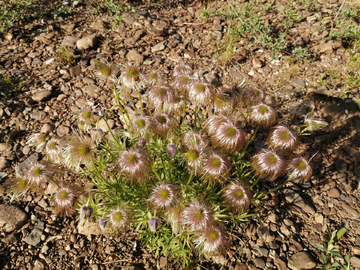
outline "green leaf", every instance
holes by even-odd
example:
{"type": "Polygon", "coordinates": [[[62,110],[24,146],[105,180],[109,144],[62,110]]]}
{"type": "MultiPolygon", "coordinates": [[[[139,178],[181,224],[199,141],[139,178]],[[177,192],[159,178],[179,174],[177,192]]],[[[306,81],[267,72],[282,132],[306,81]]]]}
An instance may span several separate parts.
{"type": "Polygon", "coordinates": [[[336,234],[336,240],[339,240],[346,232],[347,231],[346,228],[343,228],[339,230],[336,234]]]}
{"type": "Polygon", "coordinates": [[[327,264],[327,260],[325,254],[323,253],[321,253],[321,259],[323,263],[323,264],[327,264]]]}
{"type": "Polygon", "coordinates": [[[327,252],[327,249],[322,245],[318,244],[314,244],[314,246],[321,250],[325,252],[327,252]]]}

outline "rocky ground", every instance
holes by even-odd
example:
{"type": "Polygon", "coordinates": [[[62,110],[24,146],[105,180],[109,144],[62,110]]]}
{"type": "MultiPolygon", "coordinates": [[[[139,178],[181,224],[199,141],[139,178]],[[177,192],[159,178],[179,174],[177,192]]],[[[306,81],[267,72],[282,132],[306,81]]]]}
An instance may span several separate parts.
{"type": "MultiPolygon", "coordinates": [[[[304,8],[300,3],[297,10],[301,17],[294,26],[284,30],[287,42],[308,49],[308,56],[297,59],[291,50],[283,49],[275,53],[270,48],[256,42],[250,42],[248,37],[240,39],[234,44],[233,53],[229,62],[225,50],[227,31],[236,19],[212,15],[215,11],[228,5],[227,1],[216,1],[205,4],[198,1],[172,2],[132,3],[130,9],[120,15],[125,19],[114,25],[117,17],[101,11],[94,12],[97,3],[87,2],[71,6],[71,14],[60,13],[56,17],[48,15],[14,24],[0,38],[0,87],[0,184],[25,172],[30,160],[38,160],[40,153],[25,143],[31,134],[41,132],[51,135],[63,136],[71,132],[76,120],[73,116],[85,108],[98,112],[109,108],[112,103],[111,85],[94,74],[95,60],[115,62],[120,65],[130,62],[138,64],[142,69],[159,68],[168,76],[176,63],[187,62],[201,77],[228,85],[240,84],[261,87],[268,92],[267,102],[276,108],[282,118],[295,127],[302,126],[306,117],[322,118],[329,124],[325,129],[302,136],[303,152],[312,157],[314,173],[310,181],[302,185],[289,184],[268,198],[260,210],[254,207],[250,212],[258,212],[269,233],[264,239],[258,236],[256,219],[238,228],[232,228],[231,245],[226,255],[213,257],[211,261],[198,262],[200,269],[313,269],[320,264],[320,251],[313,244],[323,244],[330,230],[346,228],[347,232],[338,242],[341,254],[351,256],[351,269],[360,269],[360,225],[359,216],[360,144],[359,135],[360,127],[359,86],[348,77],[349,71],[359,77],[358,69],[351,70],[350,61],[355,44],[343,39],[330,40],[328,27],[340,8],[356,9],[356,1],[319,0],[311,7],[304,8]],[[206,7],[211,16],[203,16],[206,7]]],[[[140,244],[136,231],[131,230],[119,235],[103,235],[96,229],[78,227],[77,216],[59,216],[52,213],[53,207],[49,200],[37,193],[29,191],[16,198],[0,188],[0,269],[183,269],[182,264],[164,256],[154,257],[140,244]]],[[[261,17],[276,28],[284,19],[283,12],[291,1],[278,1],[276,8],[261,12],[261,17]]],[[[34,7],[40,10],[48,7],[44,0],[34,7]]],[[[114,118],[110,128],[121,126],[120,120],[114,118]]],[[[265,1],[256,1],[256,7],[272,3],[265,1]]],[[[55,2],[51,10],[62,6],[62,2],[55,2]]],[[[261,133],[257,140],[262,141],[261,133]]]]}

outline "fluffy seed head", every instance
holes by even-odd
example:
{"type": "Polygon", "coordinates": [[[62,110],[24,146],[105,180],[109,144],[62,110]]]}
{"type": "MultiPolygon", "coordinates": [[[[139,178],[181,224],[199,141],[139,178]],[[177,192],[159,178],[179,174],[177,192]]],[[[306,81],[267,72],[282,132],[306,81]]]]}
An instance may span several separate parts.
{"type": "Polygon", "coordinates": [[[176,75],[175,81],[175,85],[178,89],[183,90],[181,89],[187,90],[190,86],[194,78],[190,75],[186,74],[181,74],[177,76],[176,75]]]}
{"type": "Polygon", "coordinates": [[[88,167],[93,165],[93,160],[95,156],[95,145],[92,139],[88,136],[82,137],[74,136],[69,140],[64,152],[65,157],[64,161],[67,167],[78,170],[82,164],[88,167]]]}
{"type": "Polygon", "coordinates": [[[125,209],[120,207],[120,208],[117,209],[113,211],[109,214],[109,219],[113,226],[116,227],[123,227],[128,224],[130,220],[129,217],[129,213],[125,209]]]}
{"type": "Polygon", "coordinates": [[[161,208],[169,208],[173,206],[177,201],[179,197],[177,188],[173,185],[169,184],[158,184],[152,191],[149,198],[149,201],[153,202],[156,207],[161,208]]]}
{"type": "Polygon", "coordinates": [[[183,74],[190,75],[192,75],[193,71],[191,67],[188,65],[184,63],[181,63],[177,65],[174,68],[173,72],[173,76],[175,76],[175,77],[183,74]]]}
{"type": "Polygon", "coordinates": [[[250,189],[244,185],[244,184],[233,181],[224,188],[223,192],[222,197],[225,203],[229,206],[231,210],[238,214],[244,213],[248,210],[253,195],[250,189]]]}
{"type": "Polygon", "coordinates": [[[159,70],[154,69],[152,70],[144,76],[144,80],[147,85],[154,85],[158,84],[162,81],[164,74],[159,70]]]}
{"type": "Polygon", "coordinates": [[[45,148],[45,152],[48,158],[53,162],[57,164],[59,164],[62,162],[63,156],[62,158],[63,148],[63,139],[60,137],[54,136],[56,137],[52,137],[47,143],[45,148]]]}
{"type": "Polygon", "coordinates": [[[148,179],[148,174],[151,169],[151,160],[149,155],[145,149],[131,148],[131,149],[123,151],[120,155],[118,162],[122,171],[132,179],[136,179],[139,181],[144,181],[148,179]]]}
{"type": "Polygon", "coordinates": [[[27,177],[27,178],[29,185],[38,188],[44,188],[45,186],[48,182],[50,177],[54,174],[55,170],[55,169],[50,162],[44,161],[40,161],[32,164],[32,165],[28,172],[27,177]]]}
{"type": "Polygon", "coordinates": [[[190,166],[195,173],[197,175],[201,173],[203,169],[204,155],[204,151],[200,148],[189,148],[186,153],[185,151],[184,157],[185,161],[186,161],[188,166],[190,166]]]}
{"type": "Polygon", "coordinates": [[[190,230],[194,231],[198,231],[202,230],[206,228],[214,222],[213,212],[210,208],[205,206],[204,204],[197,201],[195,201],[185,208],[182,215],[182,219],[184,224],[189,226],[190,230]]]}
{"type": "Polygon", "coordinates": [[[312,175],[312,167],[311,167],[306,159],[302,157],[297,157],[290,161],[289,165],[288,166],[289,177],[290,181],[304,183],[308,181],[312,175]]]}
{"type": "Polygon", "coordinates": [[[245,133],[234,124],[232,123],[222,123],[216,131],[214,131],[210,139],[214,146],[223,150],[227,152],[232,153],[239,151],[243,148],[246,140],[245,135],[245,133]]]}
{"type": "Polygon", "coordinates": [[[97,71],[97,75],[106,79],[108,79],[112,81],[114,81],[116,80],[116,76],[119,70],[119,69],[115,64],[109,63],[103,63],[99,61],[96,61],[95,66],[95,70],[97,71]]]}
{"type": "Polygon", "coordinates": [[[231,166],[232,165],[229,157],[221,155],[221,154],[214,152],[208,154],[206,160],[205,158],[204,167],[204,173],[203,177],[207,179],[213,179],[211,180],[220,179],[225,179],[229,177],[231,166]]]}
{"type": "Polygon", "coordinates": [[[14,178],[6,180],[6,181],[3,186],[6,188],[4,189],[10,190],[13,194],[14,196],[18,196],[17,195],[27,191],[30,187],[27,179],[25,178],[14,178]]]}
{"type": "Polygon", "coordinates": [[[198,105],[201,105],[206,106],[210,103],[212,95],[212,91],[211,86],[209,83],[200,81],[195,81],[191,83],[189,91],[189,97],[190,101],[198,105]]]}
{"type": "Polygon", "coordinates": [[[216,112],[219,113],[227,114],[232,112],[237,106],[239,98],[239,96],[236,92],[231,89],[224,89],[226,88],[222,89],[215,95],[213,103],[214,103],[214,107],[216,112]]]}
{"type": "Polygon", "coordinates": [[[132,119],[132,129],[134,133],[140,135],[140,136],[144,136],[148,135],[153,126],[153,123],[151,118],[147,116],[139,115],[135,115],[132,119]]]}
{"type": "Polygon", "coordinates": [[[255,170],[255,175],[263,178],[267,178],[271,181],[276,179],[280,176],[284,174],[285,169],[285,165],[286,166],[284,161],[278,154],[271,150],[267,149],[262,149],[261,151],[256,154],[253,158],[252,163],[252,169],[255,170]]]}
{"type": "Polygon", "coordinates": [[[255,105],[264,101],[265,95],[264,91],[258,88],[249,88],[244,90],[244,101],[246,104],[247,105],[255,105]]]}
{"type": "Polygon", "coordinates": [[[209,136],[214,136],[221,125],[226,123],[229,124],[234,124],[232,120],[227,116],[221,115],[214,115],[210,117],[209,117],[206,122],[205,124],[205,128],[209,136]]]}
{"type": "Polygon", "coordinates": [[[276,114],[275,110],[271,107],[263,103],[259,104],[251,107],[250,117],[253,124],[257,126],[266,128],[271,126],[272,125],[276,122],[276,114]]]}
{"type": "Polygon", "coordinates": [[[155,85],[149,92],[148,99],[151,104],[157,109],[162,107],[166,104],[171,104],[174,102],[175,98],[175,94],[173,89],[168,85],[155,85]]]}
{"type": "Polygon", "coordinates": [[[74,205],[77,198],[77,195],[74,188],[69,187],[63,187],[58,190],[54,195],[54,201],[56,212],[62,213],[63,212],[69,213],[72,212],[72,208],[74,205]]]}
{"type": "Polygon", "coordinates": [[[162,137],[166,137],[167,134],[170,133],[176,128],[177,124],[176,118],[172,115],[174,114],[161,113],[157,113],[153,115],[154,123],[154,132],[158,135],[162,137]]]}
{"type": "Polygon", "coordinates": [[[208,141],[206,137],[207,136],[202,135],[198,132],[195,132],[191,130],[192,131],[188,131],[183,134],[181,140],[182,147],[185,149],[203,149],[208,146],[208,141]]]}
{"type": "Polygon", "coordinates": [[[138,67],[130,64],[126,65],[125,65],[120,78],[124,86],[125,86],[130,89],[133,88],[136,82],[139,81],[139,75],[140,73],[138,67]]]}
{"type": "Polygon", "coordinates": [[[32,135],[31,135],[28,141],[26,142],[31,146],[36,146],[37,151],[38,150],[42,149],[44,145],[45,145],[47,140],[47,136],[45,134],[41,133],[36,133],[32,135]]]}
{"type": "Polygon", "coordinates": [[[215,224],[213,225],[208,227],[204,230],[201,232],[200,237],[196,240],[197,244],[197,248],[201,251],[199,252],[205,255],[205,256],[209,256],[215,253],[216,253],[220,252],[224,250],[226,245],[226,235],[224,231],[219,225],[215,224]]]}
{"type": "Polygon", "coordinates": [[[271,148],[275,151],[285,154],[289,154],[298,146],[299,142],[299,140],[296,133],[292,130],[286,127],[287,126],[278,125],[271,130],[266,141],[271,148]]]}
{"type": "Polygon", "coordinates": [[[94,114],[90,109],[91,108],[87,108],[80,112],[80,113],[78,117],[79,123],[79,127],[84,130],[86,131],[92,128],[92,125],[94,122],[95,121],[94,114]]]}

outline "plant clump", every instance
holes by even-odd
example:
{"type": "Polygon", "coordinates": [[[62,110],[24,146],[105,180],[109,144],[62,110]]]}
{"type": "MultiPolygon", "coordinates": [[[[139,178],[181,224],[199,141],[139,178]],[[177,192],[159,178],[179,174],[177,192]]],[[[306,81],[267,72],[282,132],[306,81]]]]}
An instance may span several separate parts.
{"type": "MultiPolygon", "coordinates": [[[[229,224],[239,225],[247,218],[255,216],[253,204],[272,191],[264,188],[259,179],[264,178],[276,190],[288,181],[305,183],[312,176],[312,169],[306,158],[297,156],[294,152],[301,142],[296,132],[284,125],[276,125],[278,119],[275,109],[263,102],[266,92],[257,88],[218,88],[204,81],[193,79],[194,70],[188,64],[182,63],[174,67],[173,74],[174,83],[170,83],[163,78],[163,71],[153,70],[143,75],[138,67],[130,64],[120,67],[120,79],[116,78],[118,68],[113,64],[97,62],[96,67],[98,74],[109,79],[113,82],[114,104],[109,114],[105,110],[95,117],[91,109],[86,109],[79,115],[76,133],[62,137],[34,134],[27,143],[44,150],[45,160],[33,164],[26,178],[25,186],[35,186],[43,191],[50,182],[57,186],[57,191],[51,195],[57,213],[71,213],[76,204],[80,215],[80,224],[96,221],[101,229],[120,233],[134,224],[144,245],[163,254],[172,254],[176,259],[188,264],[194,255],[209,258],[226,250],[229,224]],[[75,185],[60,180],[55,172],[72,171],[85,182],[89,182],[94,187],[86,192],[75,185]],[[118,117],[121,128],[102,130],[99,126],[99,121],[107,122],[110,117],[118,117]],[[255,152],[254,142],[260,129],[268,147],[255,152]],[[137,111],[130,110],[127,104],[136,105],[137,111]],[[131,90],[137,95],[120,95],[131,90]],[[189,115],[188,106],[192,106],[193,110],[189,115]],[[238,115],[244,115],[241,123],[238,115]]],[[[13,191],[21,182],[10,185],[13,191]]]]}

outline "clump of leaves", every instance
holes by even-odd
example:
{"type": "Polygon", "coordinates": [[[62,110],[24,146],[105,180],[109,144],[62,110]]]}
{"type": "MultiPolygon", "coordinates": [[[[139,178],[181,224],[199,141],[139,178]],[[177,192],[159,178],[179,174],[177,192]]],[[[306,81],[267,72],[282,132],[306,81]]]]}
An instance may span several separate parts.
{"type": "Polygon", "coordinates": [[[328,227],[328,235],[326,241],[323,245],[319,244],[313,244],[322,251],[321,255],[321,259],[322,265],[316,267],[320,269],[331,270],[341,269],[348,270],[350,269],[350,259],[349,255],[343,256],[340,252],[339,247],[337,243],[340,239],[346,232],[346,228],[342,228],[339,230],[335,230],[331,232],[328,227]]]}
{"type": "Polygon", "coordinates": [[[55,60],[64,65],[71,65],[75,62],[78,57],[79,56],[74,55],[73,49],[70,48],[70,46],[65,46],[67,47],[62,47],[56,52],[57,58],[56,56],[55,60]]]}

